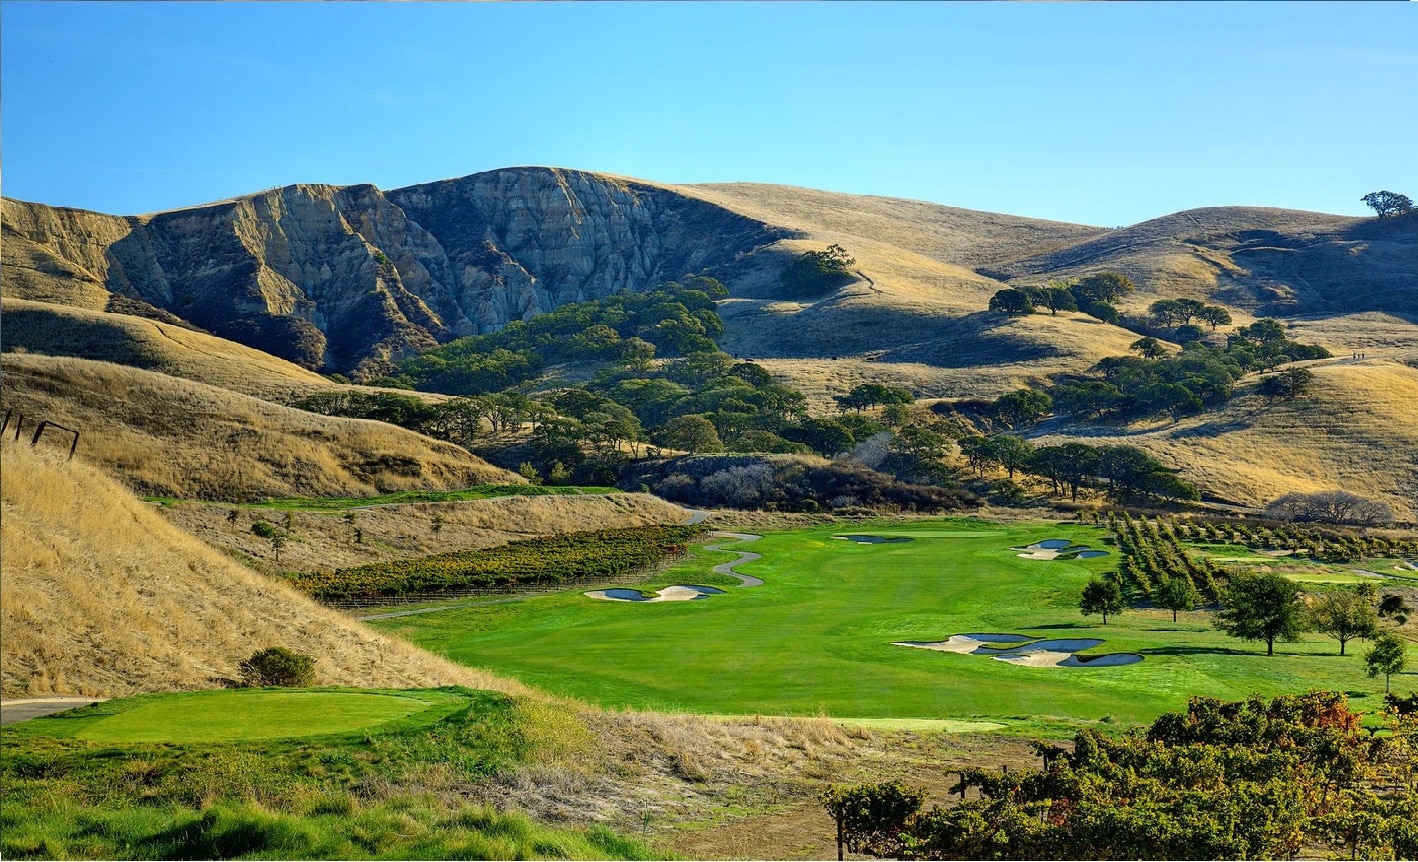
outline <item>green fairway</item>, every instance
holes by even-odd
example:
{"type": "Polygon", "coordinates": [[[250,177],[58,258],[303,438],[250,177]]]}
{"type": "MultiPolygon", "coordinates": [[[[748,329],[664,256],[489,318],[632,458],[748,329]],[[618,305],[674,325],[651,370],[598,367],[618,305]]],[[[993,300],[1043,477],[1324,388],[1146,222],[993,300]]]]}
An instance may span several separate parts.
{"type": "MultiPolygon", "coordinates": [[[[1013,548],[1053,537],[1105,548],[1101,529],[1075,524],[990,524],[964,518],[937,522],[811,529],[771,534],[756,542],[727,545],[764,554],[738,570],[764,579],[766,585],[687,602],[625,603],[594,601],[577,591],[527,599],[516,604],[476,607],[374,623],[462,663],[507,673],[539,687],[606,705],[706,713],[817,714],[878,718],[1050,718],[1143,721],[1182,707],[1190,694],[1239,699],[1254,693],[1300,692],[1319,687],[1351,691],[1359,708],[1378,708],[1383,683],[1365,678],[1360,655],[1339,656],[1336,642],[1313,634],[1266,657],[1264,645],[1236,641],[1213,629],[1205,612],[1184,613],[1175,625],[1169,612],[1131,610],[1102,626],[1098,617],[1084,618],[1076,608],[1080,590],[1091,575],[1115,569],[1118,556],[1066,561],[1023,560],[1013,548]],[[1102,638],[1106,643],[1079,654],[1138,653],[1145,661],[1120,667],[1024,667],[989,658],[894,646],[894,641],[935,641],[975,632],[1008,632],[1039,638],[1102,638]],[[846,535],[912,535],[909,543],[863,544],[831,538],[846,535]]],[[[706,583],[713,558],[701,551],[647,586],[706,583]]],[[[1394,688],[1410,688],[1403,676],[1394,688]]]]}
{"type": "Polygon", "coordinates": [[[200,743],[301,737],[362,731],[396,722],[442,705],[443,709],[434,710],[440,718],[451,707],[461,706],[461,699],[436,692],[409,693],[254,689],[208,691],[144,696],[96,704],[77,711],[30,722],[23,729],[27,735],[43,735],[111,743],[200,743]]]}

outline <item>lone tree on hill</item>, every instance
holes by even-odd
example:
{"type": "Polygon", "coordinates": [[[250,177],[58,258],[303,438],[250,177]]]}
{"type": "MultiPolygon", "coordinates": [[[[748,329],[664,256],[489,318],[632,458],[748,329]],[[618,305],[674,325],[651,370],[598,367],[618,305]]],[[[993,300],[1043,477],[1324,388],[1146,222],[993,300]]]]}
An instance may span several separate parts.
{"type": "Polygon", "coordinates": [[[1129,349],[1138,352],[1140,356],[1146,359],[1160,359],[1166,355],[1166,349],[1156,337],[1146,336],[1135,341],[1129,345],[1129,349]]]}
{"type": "Polygon", "coordinates": [[[1201,601],[1201,597],[1190,578],[1185,576],[1164,578],[1152,591],[1152,601],[1159,607],[1172,611],[1173,623],[1177,622],[1179,610],[1192,610],[1201,601]]]}
{"type": "Polygon", "coordinates": [[[1262,378],[1257,387],[1257,391],[1266,397],[1268,401],[1281,400],[1293,400],[1302,396],[1309,392],[1313,384],[1314,376],[1312,372],[1303,368],[1292,368],[1262,378]]]}
{"type": "Polygon", "coordinates": [[[1386,218],[1407,215],[1414,211],[1413,201],[1407,196],[1399,193],[1384,190],[1366,194],[1360,200],[1374,210],[1379,218],[1386,218]]]}
{"type": "Polygon", "coordinates": [[[1266,641],[1268,656],[1273,656],[1273,646],[1276,639],[1294,642],[1305,629],[1305,607],[1299,600],[1300,587],[1276,572],[1254,573],[1238,572],[1230,575],[1230,583],[1223,591],[1222,599],[1223,607],[1213,618],[1214,626],[1233,637],[1249,641],[1266,641]]]}
{"type": "Polygon", "coordinates": [[[1407,665],[1406,644],[1402,639],[1391,633],[1385,632],[1376,638],[1373,646],[1365,656],[1366,670],[1368,676],[1373,679],[1381,673],[1385,676],[1386,693],[1390,690],[1390,676],[1403,672],[1407,665]]]}
{"type": "Polygon", "coordinates": [[[780,275],[780,283],[787,292],[796,295],[816,294],[842,285],[853,279],[849,268],[857,262],[839,244],[830,244],[826,250],[806,252],[794,258],[780,275]]]}
{"type": "Polygon", "coordinates": [[[1097,613],[1102,615],[1103,625],[1107,625],[1108,614],[1121,614],[1125,606],[1121,590],[1116,578],[1094,578],[1087,583],[1082,592],[1079,606],[1083,615],[1087,616],[1097,613]]]}
{"type": "Polygon", "coordinates": [[[1032,314],[1035,310],[1034,301],[1026,292],[1012,288],[1007,288],[994,293],[989,302],[989,310],[1015,316],[1032,314]]]}
{"type": "Polygon", "coordinates": [[[1372,637],[1377,630],[1378,621],[1375,606],[1370,597],[1360,594],[1357,590],[1338,589],[1321,593],[1309,605],[1310,622],[1314,629],[1337,640],[1340,646],[1340,655],[1344,655],[1347,642],[1357,637],[1372,637]]]}

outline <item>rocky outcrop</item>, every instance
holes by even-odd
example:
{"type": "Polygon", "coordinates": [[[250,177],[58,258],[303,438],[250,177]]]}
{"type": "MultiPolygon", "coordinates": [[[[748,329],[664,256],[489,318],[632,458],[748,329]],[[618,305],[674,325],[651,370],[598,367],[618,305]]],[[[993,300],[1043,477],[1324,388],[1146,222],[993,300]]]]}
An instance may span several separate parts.
{"type": "Polygon", "coordinates": [[[4,204],[4,294],[99,309],[106,307],[115,293],[169,312],[217,335],[270,352],[310,368],[369,376],[383,372],[392,361],[457,336],[487,332],[569,302],[638,290],[690,273],[712,271],[789,233],[659,186],[584,172],[521,167],[385,192],[373,186],[294,185],[215,204],[139,217],[119,217],[8,200],[4,204]]]}

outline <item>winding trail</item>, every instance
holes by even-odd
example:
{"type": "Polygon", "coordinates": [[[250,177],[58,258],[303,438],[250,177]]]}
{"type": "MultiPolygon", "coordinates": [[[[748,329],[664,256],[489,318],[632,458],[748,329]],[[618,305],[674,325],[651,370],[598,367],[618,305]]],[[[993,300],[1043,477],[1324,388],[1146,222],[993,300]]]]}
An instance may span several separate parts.
{"type": "MultiPolygon", "coordinates": [[[[734,551],[740,555],[738,559],[730,562],[714,566],[712,572],[731,576],[740,580],[743,587],[747,588],[761,586],[765,582],[761,579],[734,571],[735,566],[763,558],[762,554],[743,551],[734,551]]],[[[712,531],[711,535],[736,541],[757,541],[763,537],[760,535],[722,531],[712,531]]],[[[720,545],[705,545],[706,550],[717,551],[726,550],[720,545]]]]}

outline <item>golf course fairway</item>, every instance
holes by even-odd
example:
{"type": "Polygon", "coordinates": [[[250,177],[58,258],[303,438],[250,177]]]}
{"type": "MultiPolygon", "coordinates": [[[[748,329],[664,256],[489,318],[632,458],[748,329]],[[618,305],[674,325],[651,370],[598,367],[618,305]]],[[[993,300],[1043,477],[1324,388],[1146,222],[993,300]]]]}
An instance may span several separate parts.
{"type": "Polygon", "coordinates": [[[1238,641],[1214,629],[1205,611],[1184,612],[1175,624],[1169,611],[1132,609],[1107,621],[1079,614],[1079,592],[1091,576],[1116,569],[1119,556],[1068,560],[1021,559],[1017,548],[1051,538],[1110,549],[1103,530],[1085,525],[1036,522],[993,524],[971,518],[801,529],[768,534],[758,541],[725,545],[763,554],[737,570],[764,579],[764,586],[741,590],[732,579],[710,573],[711,566],[734,558],[731,553],[699,550],[644,587],[701,583],[726,590],[696,602],[610,603],[588,598],[579,590],[504,603],[379,621],[372,624],[466,665],[487,668],[548,690],[608,706],[720,714],[769,714],[938,719],[983,718],[1142,722],[1183,706],[1191,694],[1233,699],[1321,688],[1347,690],[1357,709],[1382,708],[1382,681],[1366,678],[1360,655],[1339,656],[1336,642],[1312,633],[1266,657],[1264,645],[1238,641]],[[894,642],[937,641],[968,632],[1011,632],[1039,639],[1093,638],[1105,642],[1078,657],[1131,652],[1144,660],[1125,666],[1027,666],[989,658],[893,646],[894,642]],[[831,538],[846,533],[909,536],[911,542],[866,544],[831,538]]]}

